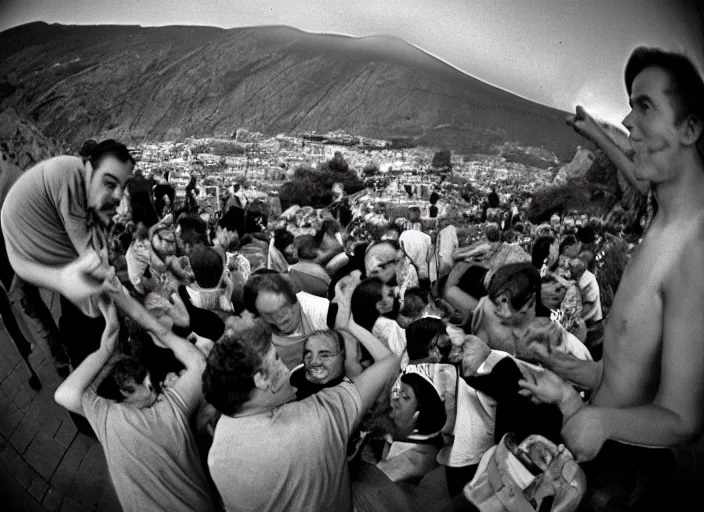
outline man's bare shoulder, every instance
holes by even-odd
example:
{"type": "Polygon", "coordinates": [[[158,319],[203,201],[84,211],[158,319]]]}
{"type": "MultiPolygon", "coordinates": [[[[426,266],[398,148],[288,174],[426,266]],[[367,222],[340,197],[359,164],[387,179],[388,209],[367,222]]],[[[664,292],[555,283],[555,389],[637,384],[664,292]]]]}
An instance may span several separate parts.
{"type": "Polygon", "coordinates": [[[669,284],[672,292],[679,294],[683,292],[683,285],[685,290],[690,290],[694,289],[704,291],[701,286],[704,281],[704,272],[701,271],[704,267],[704,212],[694,219],[694,222],[681,233],[682,238],[680,248],[671,268],[671,277],[665,285],[669,284]]]}

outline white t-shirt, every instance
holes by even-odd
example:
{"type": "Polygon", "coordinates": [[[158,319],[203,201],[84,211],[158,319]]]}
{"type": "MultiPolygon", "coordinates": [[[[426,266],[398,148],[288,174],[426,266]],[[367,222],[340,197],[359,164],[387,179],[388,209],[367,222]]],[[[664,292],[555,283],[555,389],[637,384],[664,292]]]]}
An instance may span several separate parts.
{"type": "Polygon", "coordinates": [[[244,417],[221,417],[217,425],[208,458],[208,464],[213,480],[219,491],[227,511],[285,511],[326,512],[331,511],[350,512],[352,508],[352,496],[346,454],[349,436],[356,427],[362,411],[362,401],[356,386],[348,380],[336,386],[325,389],[301,401],[287,403],[270,412],[244,417]]]}
{"type": "Polygon", "coordinates": [[[315,296],[305,292],[298,292],[296,296],[300,305],[301,310],[302,322],[294,333],[288,335],[284,335],[276,333],[272,334],[272,341],[285,365],[291,370],[297,366],[302,362],[303,348],[308,335],[318,330],[323,330],[328,328],[327,320],[330,301],[324,298],[315,296]]]}

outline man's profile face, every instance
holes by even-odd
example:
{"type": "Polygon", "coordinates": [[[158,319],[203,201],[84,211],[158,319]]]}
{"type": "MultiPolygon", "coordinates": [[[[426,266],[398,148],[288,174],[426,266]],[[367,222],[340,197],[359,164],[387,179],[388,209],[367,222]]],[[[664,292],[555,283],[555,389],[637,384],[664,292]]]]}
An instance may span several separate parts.
{"type": "Polygon", "coordinates": [[[510,298],[507,294],[500,294],[493,303],[495,307],[495,314],[501,324],[511,326],[520,324],[521,322],[526,316],[531,307],[534,307],[534,299],[528,300],[526,304],[518,310],[515,309],[511,303],[510,298]]]}
{"type": "Polygon", "coordinates": [[[260,317],[269,325],[279,333],[285,335],[293,334],[298,328],[301,322],[301,317],[300,306],[298,302],[291,304],[285,295],[269,292],[262,292],[258,295],[255,306],[260,317]]]}
{"type": "Polygon", "coordinates": [[[102,223],[108,225],[115,214],[122,198],[127,181],[132,177],[133,164],[129,162],[122,162],[113,156],[106,156],[98,161],[98,167],[93,169],[93,173],[88,192],[88,207],[95,212],[102,223]]]}
{"type": "Polygon", "coordinates": [[[635,174],[638,179],[656,182],[666,181],[672,178],[670,169],[676,166],[680,146],[679,137],[679,128],[676,124],[676,114],[668,90],[671,86],[670,76],[665,70],[655,67],[649,67],[640,72],[633,80],[630,99],[631,111],[622,122],[629,131],[629,140],[634,151],[635,174]]]}
{"type": "Polygon", "coordinates": [[[318,334],[308,338],[304,347],[303,360],[305,371],[305,377],[310,382],[318,384],[325,384],[342,375],[344,370],[343,366],[344,362],[339,344],[331,335],[318,334]]]}

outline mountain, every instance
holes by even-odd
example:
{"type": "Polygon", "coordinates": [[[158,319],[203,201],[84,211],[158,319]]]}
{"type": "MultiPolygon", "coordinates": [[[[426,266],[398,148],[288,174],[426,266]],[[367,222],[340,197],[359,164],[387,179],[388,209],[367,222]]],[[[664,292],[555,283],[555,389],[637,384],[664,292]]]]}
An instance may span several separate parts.
{"type": "Polygon", "coordinates": [[[31,118],[46,135],[79,144],[89,137],[113,137],[132,142],[234,133],[240,126],[270,134],[336,130],[377,138],[414,138],[416,142],[468,152],[508,141],[550,149],[563,161],[569,161],[581,140],[563,123],[566,113],[520,98],[461,72],[395,36],[354,37],[312,34],[284,26],[225,29],[209,27],[69,26],[36,22],[0,32],[0,109],[10,107],[31,118]]]}
{"type": "Polygon", "coordinates": [[[43,134],[30,120],[23,118],[12,108],[0,111],[0,160],[13,164],[21,169],[25,170],[40,161],[60,153],[60,148],[43,134]]]}

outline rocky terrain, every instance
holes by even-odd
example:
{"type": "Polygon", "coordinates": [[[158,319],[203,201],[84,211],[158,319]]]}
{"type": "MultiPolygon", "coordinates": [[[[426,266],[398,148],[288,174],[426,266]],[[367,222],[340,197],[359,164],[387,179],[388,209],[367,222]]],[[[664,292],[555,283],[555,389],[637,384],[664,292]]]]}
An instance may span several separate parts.
{"type": "Polygon", "coordinates": [[[88,137],[115,137],[131,142],[169,140],[193,136],[231,134],[242,127],[269,134],[337,130],[375,138],[409,137],[419,144],[448,147],[458,152],[479,152],[508,141],[551,150],[562,162],[570,161],[578,144],[583,143],[564,123],[565,113],[516,96],[475,79],[399,39],[385,36],[361,38],[310,34],[287,27],[267,27],[223,29],[209,27],[69,26],[36,22],[0,32],[0,110],[10,108],[31,119],[45,135],[78,145],[88,137]]]}

